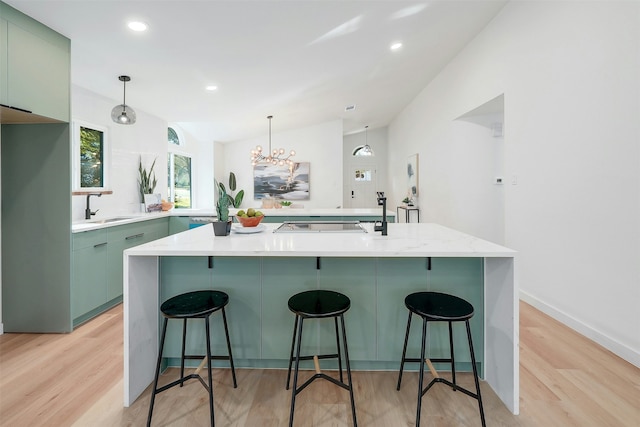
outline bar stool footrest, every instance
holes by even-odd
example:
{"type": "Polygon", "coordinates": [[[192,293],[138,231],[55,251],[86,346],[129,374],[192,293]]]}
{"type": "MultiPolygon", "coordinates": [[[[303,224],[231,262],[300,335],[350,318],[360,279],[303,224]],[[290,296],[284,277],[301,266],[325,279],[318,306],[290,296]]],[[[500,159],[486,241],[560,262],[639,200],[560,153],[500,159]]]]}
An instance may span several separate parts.
{"type": "Polygon", "coordinates": [[[177,385],[182,384],[186,381],[190,379],[198,379],[208,392],[209,391],[209,387],[202,377],[197,374],[190,374],[176,380],[157,389],[155,394],[158,394],[171,388],[177,385]]]}
{"type": "Polygon", "coordinates": [[[478,399],[478,395],[472,392],[467,389],[455,384],[448,380],[443,378],[434,378],[429,384],[422,392],[423,397],[431,387],[436,383],[443,383],[451,387],[455,391],[460,391],[469,396],[477,400],[478,399]]]}
{"type": "Polygon", "coordinates": [[[324,379],[350,392],[350,386],[327,375],[323,373],[316,373],[303,384],[295,390],[295,394],[298,394],[315,380],[318,379],[324,379]]]}

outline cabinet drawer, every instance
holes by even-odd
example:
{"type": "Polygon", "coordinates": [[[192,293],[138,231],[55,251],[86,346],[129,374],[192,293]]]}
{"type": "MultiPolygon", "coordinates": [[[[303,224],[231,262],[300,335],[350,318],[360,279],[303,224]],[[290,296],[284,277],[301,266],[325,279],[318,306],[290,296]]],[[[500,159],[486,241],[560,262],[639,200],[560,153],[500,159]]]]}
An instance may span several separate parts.
{"type": "Polygon", "coordinates": [[[75,251],[84,249],[90,247],[104,244],[105,246],[108,242],[107,237],[107,232],[105,228],[100,230],[96,230],[76,233],[73,234],[73,250],[75,251]]]}

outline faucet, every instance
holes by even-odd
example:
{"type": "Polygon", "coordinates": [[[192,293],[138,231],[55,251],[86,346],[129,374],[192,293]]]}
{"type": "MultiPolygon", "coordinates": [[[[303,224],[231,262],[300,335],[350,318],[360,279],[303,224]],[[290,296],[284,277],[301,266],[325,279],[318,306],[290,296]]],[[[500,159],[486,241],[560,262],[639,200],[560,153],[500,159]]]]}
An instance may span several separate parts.
{"type": "Polygon", "coordinates": [[[102,193],[89,193],[88,195],[87,193],[86,204],[85,215],[85,219],[91,219],[91,216],[96,214],[99,210],[99,209],[95,211],[92,212],[90,208],[90,197],[93,196],[101,197],[102,193]]]}
{"type": "Polygon", "coordinates": [[[377,192],[377,202],[379,206],[381,205],[383,210],[382,219],[380,223],[376,221],[374,227],[374,231],[380,231],[383,236],[387,236],[387,229],[386,206],[386,197],[384,196],[384,192],[377,192]]]}

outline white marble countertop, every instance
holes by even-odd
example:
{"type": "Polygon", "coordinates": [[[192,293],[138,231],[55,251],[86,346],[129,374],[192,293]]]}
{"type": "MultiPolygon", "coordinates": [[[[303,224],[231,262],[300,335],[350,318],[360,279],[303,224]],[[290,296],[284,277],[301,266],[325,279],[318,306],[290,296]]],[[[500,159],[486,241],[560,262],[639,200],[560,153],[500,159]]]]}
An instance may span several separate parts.
{"type": "Polygon", "coordinates": [[[373,224],[363,224],[368,233],[272,233],[280,224],[263,224],[264,231],[252,234],[242,234],[232,231],[231,235],[222,237],[214,236],[212,224],[202,226],[126,250],[124,255],[133,256],[277,256],[303,257],[308,256],[338,257],[515,257],[516,251],[460,232],[437,224],[427,223],[417,223],[407,224],[389,223],[387,237],[373,231],[373,224]]]}
{"type": "MultiPolygon", "coordinates": [[[[151,213],[137,213],[118,215],[102,218],[98,217],[87,220],[74,221],[72,224],[72,231],[73,233],[99,229],[131,223],[171,216],[210,217],[216,217],[216,213],[215,209],[171,209],[170,211],[151,213]]],[[[304,209],[280,208],[278,209],[259,209],[267,216],[299,216],[303,217],[314,216],[381,216],[381,209],[304,209]]],[[[395,212],[387,210],[387,218],[395,218],[395,212]]],[[[235,215],[239,209],[230,209],[230,215],[235,215]]]]}

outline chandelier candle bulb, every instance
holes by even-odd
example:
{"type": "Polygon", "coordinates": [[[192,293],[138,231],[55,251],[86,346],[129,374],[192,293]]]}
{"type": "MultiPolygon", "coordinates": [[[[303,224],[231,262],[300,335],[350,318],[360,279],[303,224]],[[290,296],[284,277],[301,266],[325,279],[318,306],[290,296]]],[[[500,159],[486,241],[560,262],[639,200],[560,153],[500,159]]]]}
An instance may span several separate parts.
{"type": "Polygon", "coordinates": [[[291,150],[289,155],[285,157],[286,150],[283,148],[277,148],[272,150],[271,145],[271,119],[274,117],[270,115],[266,118],[269,120],[269,154],[265,156],[262,152],[262,147],[258,145],[255,149],[250,151],[251,156],[250,158],[252,166],[255,166],[259,163],[269,163],[273,165],[279,165],[283,166],[285,163],[291,165],[294,163],[291,157],[295,156],[295,151],[291,150]]]}

